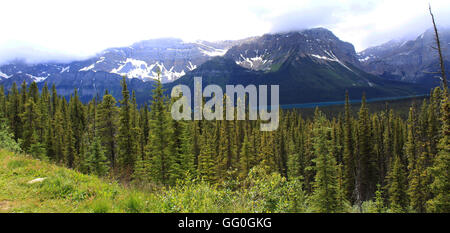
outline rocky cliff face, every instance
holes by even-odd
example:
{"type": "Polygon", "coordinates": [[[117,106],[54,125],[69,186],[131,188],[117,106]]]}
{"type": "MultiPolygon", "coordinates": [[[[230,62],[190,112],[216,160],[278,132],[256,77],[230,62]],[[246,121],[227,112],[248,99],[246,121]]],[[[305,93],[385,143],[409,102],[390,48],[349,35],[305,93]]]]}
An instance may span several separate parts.
{"type": "Polygon", "coordinates": [[[165,86],[169,89],[178,83],[193,87],[193,78],[201,75],[203,85],[214,84],[222,86],[229,85],[279,85],[280,95],[280,103],[287,104],[342,100],[346,90],[350,93],[351,98],[361,98],[362,93],[366,93],[368,98],[408,95],[416,94],[422,92],[421,88],[414,85],[385,79],[367,73],[360,69],[360,64],[353,46],[340,40],[329,31],[325,29],[320,28],[296,32],[266,35],[254,38],[232,47],[223,57],[217,57],[206,62],[176,81],[165,86]]]}
{"type": "Polygon", "coordinates": [[[243,67],[254,70],[269,71],[278,69],[280,64],[286,61],[289,57],[295,53],[300,56],[309,56],[320,60],[329,61],[338,60],[344,64],[351,64],[358,66],[359,64],[355,50],[352,44],[340,40],[330,31],[323,28],[317,28],[308,30],[278,34],[267,34],[260,37],[254,38],[233,47],[226,53],[225,57],[235,60],[237,64],[243,67]]]}
{"type": "MultiPolygon", "coordinates": [[[[366,49],[358,54],[358,58],[361,63],[361,67],[366,71],[384,78],[417,83],[435,83],[438,81],[436,72],[439,71],[439,63],[437,51],[432,47],[436,47],[436,44],[433,30],[429,29],[414,40],[404,40],[390,41],[384,44],[366,49]]],[[[440,29],[440,39],[444,54],[445,62],[449,68],[450,58],[450,29],[440,29]]]]}

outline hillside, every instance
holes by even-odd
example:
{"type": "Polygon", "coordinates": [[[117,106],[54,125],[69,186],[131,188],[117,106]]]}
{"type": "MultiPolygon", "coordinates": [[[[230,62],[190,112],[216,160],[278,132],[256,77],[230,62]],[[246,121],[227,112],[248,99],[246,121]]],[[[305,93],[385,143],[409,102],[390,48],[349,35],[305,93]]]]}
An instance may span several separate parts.
{"type": "MultiPolygon", "coordinates": [[[[420,84],[430,87],[440,83],[435,72],[439,70],[438,55],[434,48],[436,43],[435,39],[434,30],[430,28],[423,33],[412,40],[393,40],[378,46],[368,48],[358,54],[358,56],[362,69],[367,72],[381,77],[386,79],[399,80],[407,82],[422,83],[420,84]]],[[[444,62],[447,68],[450,64],[450,54],[448,48],[450,44],[450,29],[446,28],[439,28],[439,34],[443,51],[444,62]]]]}
{"type": "Polygon", "coordinates": [[[115,182],[89,175],[82,174],[76,171],[34,159],[29,156],[14,154],[0,148],[0,213],[54,213],[93,213],[116,212],[121,213],[156,212],[255,212],[243,205],[244,201],[239,199],[237,195],[226,201],[220,199],[223,195],[228,194],[224,192],[215,190],[204,184],[195,185],[191,184],[184,187],[175,187],[166,191],[150,192],[138,191],[132,188],[126,188],[115,182]],[[193,194],[197,194],[195,200],[191,198],[193,194]],[[35,182],[40,178],[45,180],[35,182]]]}

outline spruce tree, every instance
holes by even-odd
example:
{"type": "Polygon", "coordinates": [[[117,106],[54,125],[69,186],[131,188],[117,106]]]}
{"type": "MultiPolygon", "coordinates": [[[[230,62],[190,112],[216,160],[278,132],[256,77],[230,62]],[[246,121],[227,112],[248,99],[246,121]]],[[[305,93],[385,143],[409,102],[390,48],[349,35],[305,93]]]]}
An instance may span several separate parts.
{"type": "Polygon", "coordinates": [[[10,126],[10,128],[14,135],[14,139],[18,142],[18,139],[22,137],[22,119],[20,115],[23,111],[22,108],[22,104],[17,86],[15,82],[14,82],[8,95],[8,102],[7,107],[8,115],[10,126]]]}
{"type": "Polygon", "coordinates": [[[128,90],[126,81],[126,77],[123,77],[121,84],[122,86],[122,99],[120,102],[119,122],[118,137],[117,141],[118,145],[118,158],[121,165],[123,175],[128,176],[132,174],[134,168],[136,156],[136,150],[135,144],[136,142],[133,134],[132,127],[131,115],[132,111],[132,106],[130,102],[129,90],[128,90]]]}
{"type": "Polygon", "coordinates": [[[98,108],[97,121],[97,134],[101,141],[102,146],[105,148],[105,156],[109,159],[109,163],[113,169],[116,167],[117,145],[117,129],[118,125],[117,120],[118,110],[116,106],[116,101],[113,96],[109,94],[104,94],[103,99],[98,108]]]}
{"type": "Polygon", "coordinates": [[[190,134],[191,134],[190,126],[188,122],[181,120],[177,121],[172,119],[173,137],[174,145],[174,160],[171,169],[171,183],[175,183],[176,179],[185,179],[187,174],[195,176],[196,169],[195,169],[192,138],[190,134]]]}
{"type": "Polygon", "coordinates": [[[38,125],[38,119],[40,118],[40,114],[36,104],[35,103],[32,98],[29,98],[26,102],[24,106],[25,107],[25,111],[21,114],[21,118],[22,118],[21,122],[23,122],[23,148],[26,152],[30,152],[31,145],[39,142],[37,137],[36,130],[39,126],[38,125]]]}
{"type": "Polygon", "coordinates": [[[363,94],[361,107],[358,116],[359,116],[358,123],[358,132],[359,134],[357,139],[358,141],[358,160],[357,164],[358,174],[359,192],[363,201],[367,200],[371,198],[371,194],[373,190],[372,183],[373,185],[373,163],[371,151],[372,151],[371,142],[371,132],[369,115],[367,106],[366,105],[366,98],[363,94]]]}
{"type": "Polygon", "coordinates": [[[407,191],[407,183],[405,171],[402,163],[400,159],[400,156],[396,155],[394,159],[393,164],[387,178],[388,178],[388,182],[387,187],[389,199],[390,210],[393,212],[404,212],[406,207],[408,203],[406,189],[407,191]]]}
{"type": "Polygon", "coordinates": [[[89,146],[88,150],[85,153],[86,162],[88,169],[89,172],[98,176],[103,176],[107,175],[109,168],[108,163],[109,163],[107,158],[104,153],[104,150],[98,137],[95,137],[89,146]]]}
{"type": "Polygon", "coordinates": [[[215,134],[212,129],[204,130],[202,135],[200,135],[199,139],[200,150],[198,158],[198,176],[204,180],[209,182],[213,182],[217,180],[217,176],[215,167],[216,161],[216,155],[217,157],[215,146],[217,142],[215,134]]]}
{"type": "Polygon", "coordinates": [[[405,154],[408,161],[408,179],[409,181],[408,194],[410,202],[410,206],[417,212],[424,212],[427,193],[426,181],[426,177],[424,176],[426,171],[424,153],[420,152],[418,136],[418,121],[416,115],[415,108],[411,106],[408,121],[408,126],[407,139],[405,145],[405,154]]]}
{"type": "Polygon", "coordinates": [[[240,153],[240,158],[239,165],[240,163],[239,176],[241,178],[245,178],[252,167],[254,163],[254,159],[253,150],[252,150],[250,141],[247,136],[245,134],[240,153]]]}
{"type": "Polygon", "coordinates": [[[6,118],[7,116],[6,102],[6,98],[3,85],[0,85],[0,119],[2,118],[6,118]]]}
{"type": "Polygon", "coordinates": [[[315,179],[313,185],[314,190],[311,199],[311,210],[314,212],[323,212],[327,213],[338,212],[342,212],[343,210],[342,202],[340,202],[339,195],[341,191],[338,182],[338,171],[335,158],[332,153],[331,144],[331,140],[329,137],[330,129],[326,124],[326,118],[320,113],[315,115],[313,134],[313,145],[315,157],[313,161],[316,165],[312,168],[316,171],[315,179]]]}
{"type": "Polygon", "coordinates": [[[353,136],[352,127],[352,121],[349,100],[348,92],[346,92],[345,103],[345,112],[344,135],[344,150],[343,154],[344,172],[344,186],[346,197],[350,200],[355,200],[353,195],[355,187],[355,165],[354,150],[353,148],[354,144],[352,134],[353,136]]]}
{"type": "Polygon", "coordinates": [[[167,185],[174,179],[171,179],[171,170],[174,160],[173,132],[170,115],[167,106],[167,104],[162,85],[159,79],[155,82],[155,87],[153,91],[152,102],[150,108],[151,108],[149,126],[149,143],[146,148],[147,155],[151,165],[152,178],[155,182],[167,185]]]}
{"type": "Polygon", "coordinates": [[[441,133],[442,135],[439,141],[438,148],[438,153],[433,166],[431,169],[431,172],[433,176],[433,182],[431,185],[432,192],[434,196],[428,203],[428,210],[431,212],[446,213],[450,212],[450,166],[450,103],[448,95],[448,89],[444,89],[444,92],[441,106],[442,118],[442,128],[441,133]]]}

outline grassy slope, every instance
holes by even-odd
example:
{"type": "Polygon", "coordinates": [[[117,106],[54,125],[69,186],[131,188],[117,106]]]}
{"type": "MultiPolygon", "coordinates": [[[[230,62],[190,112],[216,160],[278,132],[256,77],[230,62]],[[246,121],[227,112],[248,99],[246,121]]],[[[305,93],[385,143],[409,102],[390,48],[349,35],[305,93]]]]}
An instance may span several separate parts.
{"type": "Polygon", "coordinates": [[[16,155],[0,148],[0,213],[9,212],[86,212],[90,213],[117,212],[239,212],[253,212],[246,200],[225,191],[218,191],[212,187],[203,183],[195,184],[182,184],[175,188],[164,191],[145,192],[130,188],[126,188],[114,182],[110,182],[91,175],[85,175],[75,171],[45,162],[37,160],[25,155],[16,155]],[[37,178],[46,178],[44,181],[32,184],[27,183],[37,178]]]}
{"type": "Polygon", "coordinates": [[[126,196],[127,192],[116,184],[109,184],[95,177],[84,175],[69,169],[63,168],[33,159],[24,155],[15,155],[4,150],[0,150],[0,212],[103,212],[100,210],[119,211],[123,210],[119,206],[116,207],[108,206],[100,201],[115,198],[118,202],[126,196]],[[43,182],[31,184],[27,183],[36,178],[47,178],[43,182]]]}

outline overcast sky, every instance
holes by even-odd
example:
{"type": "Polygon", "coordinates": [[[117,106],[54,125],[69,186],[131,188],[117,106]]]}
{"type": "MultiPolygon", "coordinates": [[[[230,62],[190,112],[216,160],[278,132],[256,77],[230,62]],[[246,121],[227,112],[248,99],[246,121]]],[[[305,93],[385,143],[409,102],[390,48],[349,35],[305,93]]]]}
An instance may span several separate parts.
{"type": "Polygon", "coordinates": [[[450,0],[220,0],[162,0],[158,1],[120,0],[1,0],[0,5],[0,64],[18,57],[32,63],[51,60],[67,61],[89,57],[109,47],[126,46],[141,40],[163,37],[175,37],[190,41],[198,39],[211,40],[239,39],[251,36],[323,26],[333,31],[340,39],[353,43],[358,51],[397,38],[414,38],[431,26],[428,10],[428,2],[431,2],[438,24],[442,26],[450,26],[450,0]]]}

